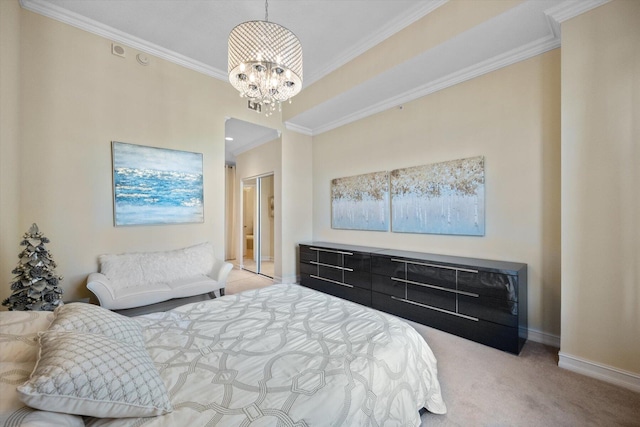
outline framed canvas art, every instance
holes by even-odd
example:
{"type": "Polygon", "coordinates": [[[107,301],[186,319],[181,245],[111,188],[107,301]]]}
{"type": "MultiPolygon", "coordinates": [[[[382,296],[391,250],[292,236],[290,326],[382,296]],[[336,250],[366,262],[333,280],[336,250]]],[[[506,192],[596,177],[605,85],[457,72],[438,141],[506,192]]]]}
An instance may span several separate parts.
{"type": "Polygon", "coordinates": [[[393,170],[390,178],[391,184],[392,232],[483,236],[485,232],[485,221],[484,156],[475,157],[401,169],[393,170]]]}
{"type": "Polygon", "coordinates": [[[377,172],[342,178],[332,179],[331,187],[332,228],[337,229],[368,230],[373,231],[389,231],[389,172],[377,172]]]}
{"type": "Polygon", "coordinates": [[[204,222],[203,207],[203,154],[137,145],[113,141],[112,145],[114,208],[114,226],[190,223],[200,223],[204,222]]]}

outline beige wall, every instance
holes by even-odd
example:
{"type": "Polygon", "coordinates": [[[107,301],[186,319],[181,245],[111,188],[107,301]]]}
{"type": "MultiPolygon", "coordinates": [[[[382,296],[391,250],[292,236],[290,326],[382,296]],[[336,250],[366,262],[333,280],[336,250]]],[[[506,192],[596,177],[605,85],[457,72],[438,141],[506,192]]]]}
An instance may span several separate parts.
{"type": "Polygon", "coordinates": [[[313,144],[313,232],[315,240],[358,244],[473,257],[524,262],[528,264],[529,327],[553,341],[560,332],[560,56],[558,49],[429,95],[405,105],[403,109],[393,109],[314,137],[313,144]],[[486,200],[486,235],[482,237],[454,236],[337,230],[331,229],[330,180],[335,178],[470,157],[480,155],[485,156],[486,200]]]}
{"type": "Polygon", "coordinates": [[[10,270],[16,266],[20,237],[34,221],[51,241],[48,247],[58,265],[57,272],[65,277],[62,283],[66,300],[89,295],[84,285],[87,274],[97,269],[97,255],[104,253],[172,249],[208,240],[213,242],[218,256],[222,257],[224,252],[224,119],[231,116],[273,127],[281,125],[278,117],[268,119],[250,112],[234,90],[226,83],[152,56],[147,68],[138,64],[134,56],[139,52],[129,48],[125,59],[111,55],[109,40],[16,7],[19,2],[3,1],[2,6],[2,181],[0,185],[2,198],[0,262],[1,283],[0,297],[5,298],[9,293],[10,270]],[[113,227],[111,145],[112,140],[204,153],[205,223],[165,226],[113,227]],[[18,111],[21,119],[17,127],[15,116],[18,111]],[[17,37],[20,55],[16,63],[17,37]]]}
{"type": "Polygon", "coordinates": [[[297,273],[297,244],[304,241],[310,241],[312,237],[313,213],[312,208],[313,204],[312,147],[312,137],[285,130],[282,135],[282,200],[280,206],[282,210],[282,224],[287,224],[282,229],[283,242],[285,242],[282,252],[283,283],[293,283],[298,281],[297,273]]]}
{"type": "Polygon", "coordinates": [[[640,382],[640,266],[640,89],[640,1],[619,0],[604,5],[562,24],[562,320],[561,363],[580,361],[592,362],[636,374],[636,388],[640,382]]]}
{"type": "Polygon", "coordinates": [[[9,284],[12,277],[11,272],[15,266],[21,248],[18,244],[24,231],[20,231],[21,222],[19,212],[20,199],[19,178],[15,171],[15,165],[19,162],[20,154],[20,97],[19,93],[20,81],[20,16],[21,10],[18,1],[0,1],[0,300],[4,300],[9,294],[9,284]]]}

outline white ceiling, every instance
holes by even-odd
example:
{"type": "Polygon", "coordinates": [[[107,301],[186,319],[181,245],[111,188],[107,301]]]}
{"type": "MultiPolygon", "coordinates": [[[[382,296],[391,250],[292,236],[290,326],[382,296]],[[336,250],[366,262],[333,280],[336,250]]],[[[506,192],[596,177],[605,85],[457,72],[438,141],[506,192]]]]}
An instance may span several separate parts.
{"type": "MultiPolygon", "coordinates": [[[[290,119],[286,127],[312,136],[401,104],[436,91],[560,46],[559,23],[602,4],[610,0],[526,0],[519,5],[359,85],[290,119]]],[[[265,19],[265,3],[261,0],[20,0],[23,7],[145,52],[171,61],[222,80],[227,80],[227,35],[234,26],[245,21],[265,19]]],[[[269,0],[269,20],[285,26],[297,35],[303,47],[304,63],[303,89],[405,27],[444,4],[449,0],[269,0]]],[[[245,145],[249,146],[265,138],[256,133],[245,145]]]]}
{"type": "Polygon", "coordinates": [[[240,120],[231,118],[226,120],[225,125],[225,137],[233,140],[225,140],[226,154],[226,162],[235,164],[235,157],[239,154],[270,141],[272,141],[281,135],[277,130],[240,120]]]}

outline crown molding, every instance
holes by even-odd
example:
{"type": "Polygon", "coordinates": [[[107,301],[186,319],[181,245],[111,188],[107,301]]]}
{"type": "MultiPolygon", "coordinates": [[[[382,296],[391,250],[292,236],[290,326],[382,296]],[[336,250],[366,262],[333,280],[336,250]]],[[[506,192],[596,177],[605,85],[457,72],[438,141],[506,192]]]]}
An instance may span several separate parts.
{"type": "Polygon", "coordinates": [[[611,1],[612,0],[567,0],[544,11],[544,13],[558,23],[558,24],[582,14],[611,1]]]}
{"type": "Polygon", "coordinates": [[[305,85],[310,85],[349,62],[373,47],[445,4],[450,0],[431,0],[422,2],[415,7],[409,9],[401,16],[387,23],[376,32],[370,36],[362,40],[351,48],[338,56],[334,60],[315,72],[307,73],[305,85]]]}
{"type": "Polygon", "coordinates": [[[288,121],[287,121],[285,122],[284,122],[286,129],[295,132],[309,136],[313,136],[314,134],[311,129],[303,126],[297,125],[288,121]]]}
{"type": "MultiPolygon", "coordinates": [[[[178,53],[146,41],[70,11],[48,2],[41,0],[19,0],[21,5],[25,9],[114,41],[177,64],[223,81],[227,81],[228,73],[178,53]]],[[[323,68],[312,74],[308,74],[304,84],[309,85],[342,66],[392,35],[446,3],[449,0],[430,0],[408,10],[400,17],[387,24],[370,37],[363,40],[357,45],[345,52],[323,68]]]]}
{"type": "Polygon", "coordinates": [[[215,78],[226,81],[228,77],[226,73],[222,71],[178,53],[146,41],[70,11],[51,3],[40,0],[20,0],[21,6],[25,9],[83,30],[125,45],[163,59],[215,78]]]}
{"type": "Polygon", "coordinates": [[[560,38],[550,35],[471,66],[452,73],[442,78],[432,81],[408,91],[355,112],[340,119],[312,129],[312,134],[317,135],[339,127],[395,107],[457,84],[480,76],[515,63],[560,47],[560,38]]]}

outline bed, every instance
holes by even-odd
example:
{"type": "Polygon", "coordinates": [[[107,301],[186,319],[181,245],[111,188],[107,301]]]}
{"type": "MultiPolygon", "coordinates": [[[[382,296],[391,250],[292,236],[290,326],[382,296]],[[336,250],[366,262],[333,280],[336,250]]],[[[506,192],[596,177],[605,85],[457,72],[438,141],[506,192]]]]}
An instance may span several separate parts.
{"type": "MultiPolygon", "coordinates": [[[[3,347],[0,369],[0,425],[131,426],[361,426],[419,426],[421,408],[437,414],[446,413],[438,382],[436,358],[422,337],[408,324],[390,315],[293,284],[278,284],[261,289],[190,304],[165,312],[127,318],[89,304],[68,304],[62,313],[0,312],[0,337],[3,347]],[[105,388],[96,372],[110,367],[112,357],[150,357],[149,379],[137,386],[127,379],[119,387],[132,389],[138,387],[136,398],[149,398],[144,393],[157,393],[150,405],[155,413],[139,412],[137,403],[116,407],[113,397],[94,396],[96,406],[86,409],[86,396],[70,401],[68,396],[50,396],[40,383],[32,385],[47,367],[50,344],[58,351],[72,351],[71,347],[96,339],[95,348],[81,348],[79,356],[88,360],[77,362],[64,354],[53,362],[67,365],[48,375],[75,375],[75,381],[98,384],[94,392],[101,393],[105,388]],[[41,353],[37,368],[26,383],[38,357],[38,331],[45,331],[40,339],[41,353]],[[79,368],[97,359],[102,361],[83,371],[79,368]],[[138,326],[144,343],[135,342],[138,326]],[[79,416],[63,413],[69,408],[79,416]],[[37,409],[25,406],[23,400],[37,409]]],[[[130,365],[113,361],[116,376],[124,378],[131,369],[144,369],[144,360],[130,365]]],[[[71,393],[81,388],[76,382],[71,393]]],[[[124,393],[117,389],[116,398],[124,393]]]]}

